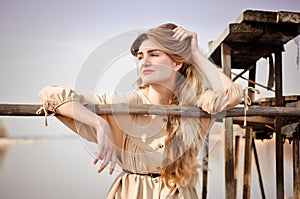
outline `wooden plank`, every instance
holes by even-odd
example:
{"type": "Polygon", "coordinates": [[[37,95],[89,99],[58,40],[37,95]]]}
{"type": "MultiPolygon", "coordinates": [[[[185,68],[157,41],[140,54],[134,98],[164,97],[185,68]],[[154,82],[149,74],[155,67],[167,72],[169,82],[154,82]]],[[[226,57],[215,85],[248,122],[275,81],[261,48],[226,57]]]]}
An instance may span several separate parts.
{"type": "MultiPolygon", "coordinates": [[[[293,103],[296,102],[300,102],[300,95],[293,95],[289,96],[283,96],[282,98],[283,102],[285,105],[285,107],[300,107],[300,105],[297,104],[299,103],[293,103]]],[[[274,97],[269,97],[271,98],[262,98],[255,101],[255,104],[257,104],[261,106],[276,106],[275,99],[274,97]]]]}
{"type": "MultiPolygon", "coordinates": [[[[264,129],[275,132],[274,131],[274,118],[270,117],[256,116],[248,116],[248,113],[247,115],[247,126],[250,126],[254,128],[256,132],[264,129]]],[[[243,125],[245,117],[233,117],[233,123],[236,124],[243,125]]]]}
{"type": "MultiPolygon", "coordinates": [[[[234,152],[233,143],[233,123],[232,118],[225,118],[224,120],[225,136],[224,154],[225,160],[225,198],[230,199],[234,199],[235,197],[234,182],[234,157],[233,150],[234,152]]],[[[221,53],[222,67],[224,74],[231,78],[231,48],[223,42],[221,45],[221,53]]]]}
{"type": "Polygon", "coordinates": [[[230,30],[229,26],[225,28],[220,35],[219,35],[215,41],[211,41],[207,44],[209,45],[208,57],[211,57],[215,62],[217,61],[213,58],[213,54],[218,57],[220,58],[221,57],[220,54],[221,54],[220,50],[220,46],[228,35],[229,35],[230,31],[230,30]]]}
{"type": "MultiPolygon", "coordinates": [[[[284,198],[284,168],[283,161],[284,163],[283,150],[283,143],[282,139],[281,128],[283,124],[283,118],[276,115],[275,120],[275,131],[276,135],[275,139],[276,149],[276,186],[277,198],[284,198]]],[[[275,53],[275,98],[276,106],[283,106],[282,85],[282,52],[278,49],[275,53]]]]}
{"type": "Polygon", "coordinates": [[[245,139],[245,143],[244,162],[244,166],[243,191],[243,199],[250,199],[250,195],[251,189],[250,191],[251,185],[251,174],[252,156],[252,145],[251,145],[253,137],[253,129],[248,127],[246,128],[245,139]]]}
{"type": "MultiPolygon", "coordinates": [[[[132,105],[124,104],[112,105],[109,104],[105,105],[86,105],[90,110],[95,112],[100,115],[109,114],[141,114],[164,115],[169,114],[182,116],[185,117],[209,117],[216,118],[235,117],[244,116],[244,109],[241,107],[237,107],[227,110],[221,112],[217,114],[212,115],[208,114],[197,107],[183,106],[166,105],[162,106],[152,105],[132,105]]],[[[258,106],[250,106],[247,112],[247,117],[251,122],[251,116],[261,116],[268,117],[272,118],[276,116],[289,117],[300,117],[300,107],[280,107],[266,106],[262,107],[258,106]]],[[[35,112],[41,107],[37,104],[0,104],[0,116],[44,116],[43,110],[39,115],[35,112]]]]}
{"type": "Polygon", "coordinates": [[[238,166],[239,158],[240,142],[240,137],[241,136],[237,135],[235,137],[235,149],[234,154],[235,152],[234,157],[235,155],[234,162],[234,183],[235,197],[235,199],[237,195],[237,191],[238,177],[238,166]]]}
{"type": "Polygon", "coordinates": [[[235,23],[230,23],[225,29],[218,37],[215,41],[209,41],[209,50],[208,55],[211,56],[216,49],[220,47],[221,43],[239,42],[243,43],[252,42],[271,43],[275,41],[275,44],[284,43],[288,42],[291,39],[299,35],[300,30],[298,24],[293,25],[289,24],[278,24],[274,25],[270,24],[258,24],[260,23],[255,24],[235,23]]]}
{"type": "Polygon", "coordinates": [[[225,160],[225,198],[229,199],[233,198],[232,199],[236,198],[235,194],[234,185],[234,161],[233,142],[233,125],[232,118],[225,118],[224,121],[224,126],[225,130],[224,134],[225,140],[224,152],[225,160]]]}
{"type": "Polygon", "coordinates": [[[262,176],[261,172],[260,167],[258,156],[258,154],[256,148],[255,141],[253,138],[252,143],[252,147],[254,156],[255,164],[256,162],[256,167],[258,175],[259,180],[259,184],[261,192],[261,195],[262,199],[265,199],[266,198],[263,184],[262,176]]]}
{"type": "Polygon", "coordinates": [[[291,23],[300,24],[300,13],[292,12],[283,11],[279,11],[277,14],[277,23],[291,23]]]}
{"type": "Polygon", "coordinates": [[[40,107],[42,105],[36,104],[0,104],[0,116],[38,116],[38,114],[36,114],[36,112],[40,107]]]}
{"type": "Polygon", "coordinates": [[[264,25],[258,24],[251,24],[235,23],[231,23],[233,24],[229,24],[229,33],[230,33],[224,40],[224,42],[240,42],[244,43],[251,42],[258,40],[264,33],[264,25]]]}
{"type": "Polygon", "coordinates": [[[205,156],[203,159],[202,178],[202,197],[200,198],[205,199],[207,198],[208,182],[208,171],[209,155],[209,134],[207,134],[205,140],[204,150],[205,156]]]}
{"type": "MultiPolygon", "coordinates": [[[[246,199],[250,199],[251,187],[251,178],[252,158],[252,147],[253,133],[253,129],[251,126],[247,126],[246,128],[245,137],[245,142],[244,161],[244,176],[243,183],[244,181],[243,188],[243,198],[246,199]]],[[[249,72],[249,80],[251,80],[254,82],[255,82],[256,76],[256,64],[249,72]]],[[[253,100],[254,102],[254,97],[255,93],[252,91],[250,91],[248,95],[252,102],[253,100]]],[[[251,87],[255,87],[255,84],[250,82],[248,82],[248,86],[251,87]]]]}
{"type": "Polygon", "coordinates": [[[274,45],[265,44],[261,43],[251,42],[247,43],[241,42],[230,42],[230,44],[228,44],[232,49],[234,57],[233,56],[233,61],[236,62],[240,62],[242,63],[246,60],[242,60],[240,59],[245,59],[247,60],[246,63],[248,62],[252,62],[254,64],[258,59],[267,55],[271,53],[274,49],[274,45]]]}
{"type": "Polygon", "coordinates": [[[232,59],[232,68],[245,68],[263,57],[271,53],[280,46],[288,42],[300,34],[300,13],[292,12],[278,12],[258,11],[248,10],[243,13],[240,16],[235,22],[228,25],[217,38],[215,41],[209,41],[209,49],[208,56],[219,66],[221,62],[220,52],[221,44],[225,43],[229,45],[234,49],[231,43],[242,43],[238,46],[244,47],[239,50],[249,53],[255,52],[254,57],[243,53],[240,57],[237,52],[239,52],[238,47],[235,50],[237,54],[233,54],[232,59]],[[253,48],[250,46],[242,46],[246,44],[252,44],[253,48]],[[247,64],[244,67],[243,64],[247,64]]]}
{"type": "Polygon", "coordinates": [[[236,23],[251,22],[268,23],[276,23],[277,19],[277,14],[278,13],[269,11],[253,10],[245,10],[235,21],[236,23]]]}
{"type": "Polygon", "coordinates": [[[246,10],[234,21],[237,23],[244,23],[248,22],[263,23],[292,23],[299,24],[300,22],[300,13],[294,12],[281,11],[277,12],[268,11],[254,10],[246,10]]]}

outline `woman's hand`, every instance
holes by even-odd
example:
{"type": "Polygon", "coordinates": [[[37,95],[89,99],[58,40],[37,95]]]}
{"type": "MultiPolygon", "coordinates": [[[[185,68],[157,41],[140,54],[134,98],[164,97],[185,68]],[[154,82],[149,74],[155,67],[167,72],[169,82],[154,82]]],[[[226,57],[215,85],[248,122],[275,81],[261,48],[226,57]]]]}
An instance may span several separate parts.
{"type": "Polygon", "coordinates": [[[95,158],[94,163],[95,165],[100,160],[104,161],[103,162],[98,170],[99,174],[110,162],[110,169],[109,173],[112,174],[114,170],[116,163],[117,158],[116,157],[116,149],[115,147],[111,129],[107,121],[102,118],[82,105],[79,101],[71,101],[60,106],[56,109],[56,113],[63,115],[67,117],[72,118],[85,124],[91,127],[96,130],[97,135],[98,151],[95,158]]]}
{"type": "Polygon", "coordinates": [[[197,33],[191,32],[180,27],[177,27],[172,30],[176,33],[172,36],[175,40],[182,41],[187,38],[191,38],[191,55],[192,59],[190,60],[194,66],[197,66],[202,74],[206,79],[210,85],[211,88],[216,92],[223,92],[230,88],[232,84],[233,83],[231,79],[229,78],[217,68],[218,67],[205,57],[198,47],[197,37],[197,33]]]}
{"type": "Polygon", "coordinates": [[[99,124],[96,129],[97,133],[98,151],[94,160],[94,164],[97,164],[98,161],[101,160],[103,161],[101,165],[98,170],[98,173],[102,172],[106,166],[110,163],[110,167],[109,174],[112,174],[116,165],[116,159],[117,161],[116,155],[116,151],[115,146],[113,140],[111,129],[107,121],[101,118],[99,121],[99,124]]]}
{"type": "Polygon", "coordinates": [[[196,51],[198,52],[199,51],[197,38],[197,34],[193,32],[186,30],[181,27],[176,27],[176,28],[172,30],[175,32],[173,36],[172,36],[174,39],[180,41],[178,42],[185,40],[183,39],[190,38],[191,40],[191,51],[192,53],[196,51]]]}

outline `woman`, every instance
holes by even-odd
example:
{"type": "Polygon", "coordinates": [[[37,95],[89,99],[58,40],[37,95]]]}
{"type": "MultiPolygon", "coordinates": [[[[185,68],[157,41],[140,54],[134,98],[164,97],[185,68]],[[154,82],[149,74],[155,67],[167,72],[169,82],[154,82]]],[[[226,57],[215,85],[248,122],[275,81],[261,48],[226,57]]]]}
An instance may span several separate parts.
{"type": "Polygon", "coordinates": [[[242,87],[234,83],[202,54],[197,46],[197,35],[173,24],[165,24],[139,35],[132,45],[131,52],[138,60],[139,78],[137,82],[139,87],[131,94],[115,97],[109,94],[96,95],[92,98],[79,94],[71,89],[60,87],[46,87],[39,93],[45,112],[50,111],[56,114],[58,118],[78,134],[90,141],[97,143],[98,150],[93,163],[102,162],[97,172],[102,171],[106,166],[110,165],[109,173],[112,173],[117,163],[124,170],[117,176],[106,198],[198,198],[195,187],[198,177],[197,170],[199,166],[196,158],[203,145],[205,137],[214,121],[210,118],[182,118],[178,116],[124,115],[104,115],[98,116],[83,106],[88,103],[99,104],[112,104],[117,103],[140,104],[197,106],[211,114],[230,108],[241,102],[244,93],[242,87]]]}

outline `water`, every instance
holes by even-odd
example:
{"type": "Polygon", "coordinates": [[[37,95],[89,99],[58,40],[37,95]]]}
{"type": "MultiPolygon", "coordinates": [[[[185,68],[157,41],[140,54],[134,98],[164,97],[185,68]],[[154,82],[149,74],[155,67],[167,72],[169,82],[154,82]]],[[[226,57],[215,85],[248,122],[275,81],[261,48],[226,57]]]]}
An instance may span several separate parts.
{"type": "Polygon", "coordinates": [[[102,174],[97,174],[97,167],[93,165],[92,158],[83,148],[78,138],[57,138],[53,139],[42,139],[2,140],[0,146],[1,153],[0,166],[0,199],[7,199],[28,198],[33,199],[51,199],[70,198],[74,199],[93,198],[105,198],[105,194],[113,180],[115,176],[108,175],[108,170],[104,170],[102,174]]]}
{"type": "MultiPolygon", "coordinates": [[[[85,149],[77,136],[72,137],[54,138],[18,139],[4,139],[0,140],[0,199],[16,199],[20,198],[41,199],[58,199],[63,198],[82,199],[105,198],[105,195],[114,179],[116,174],[110,176],[107,169],[101,174],[97,174],[97,167],[93,165],[91,156],[85,149]]],[[[210,153],[208,184],[208,198],[224,198],[225,187],[224,186],[224,149],[223,140],[216,136],[210,139],[216,139],[210,153]]],[[[274,137],[272,140],[256,141],[258,154],[267,198],[276,198],[275,171],[275,164],[274,137]]],[[[292,152],[290,144],[284,143],[285,159],[285,196],[292,196],[292,152]]],[[[240,145],[238,193],[237,198],[242,198],[243,170],[244,141],[242,140],[240,145]]],[[[251,184],[251,198],[261,198],[260,193],[254,159],[253,162],[251,184]]]]}

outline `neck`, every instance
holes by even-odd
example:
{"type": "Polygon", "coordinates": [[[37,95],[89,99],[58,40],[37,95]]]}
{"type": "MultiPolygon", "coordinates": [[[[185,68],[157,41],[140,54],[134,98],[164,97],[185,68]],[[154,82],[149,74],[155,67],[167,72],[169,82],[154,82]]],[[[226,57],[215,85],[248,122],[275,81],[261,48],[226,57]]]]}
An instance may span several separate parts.
{"type": "Polygon", "coordinates": [[[155,84],[151,84],[150,86],[149,84],[149,88],[146,94],[148,99],[149,99],[152,104],[155,104],[166,105],[170,104],[173,94],[173,92],[169,89],[160,85],[155,84]]]}

